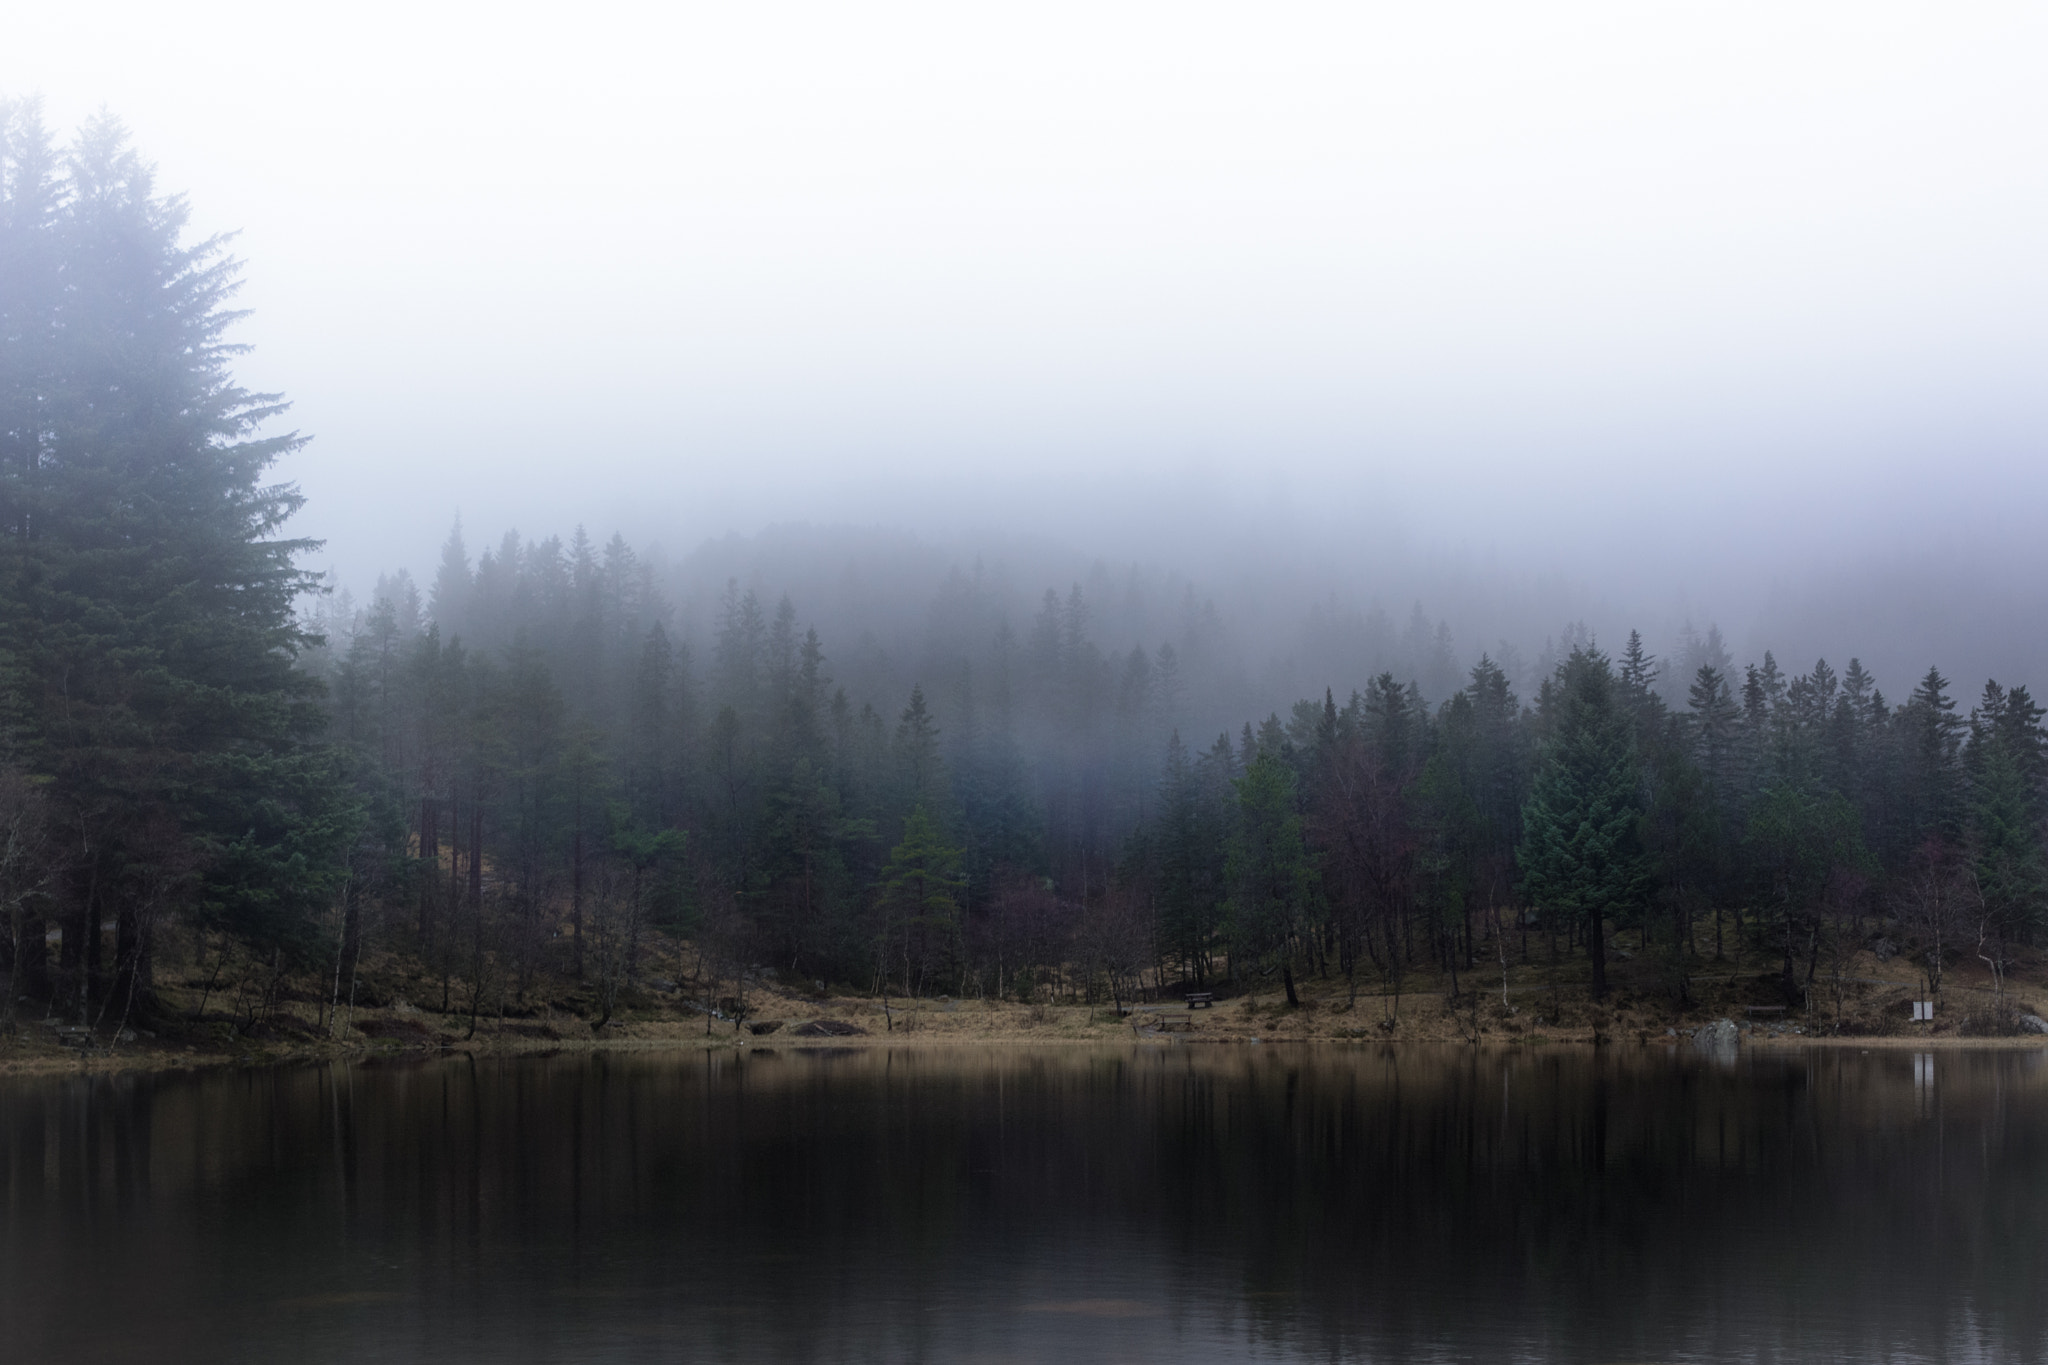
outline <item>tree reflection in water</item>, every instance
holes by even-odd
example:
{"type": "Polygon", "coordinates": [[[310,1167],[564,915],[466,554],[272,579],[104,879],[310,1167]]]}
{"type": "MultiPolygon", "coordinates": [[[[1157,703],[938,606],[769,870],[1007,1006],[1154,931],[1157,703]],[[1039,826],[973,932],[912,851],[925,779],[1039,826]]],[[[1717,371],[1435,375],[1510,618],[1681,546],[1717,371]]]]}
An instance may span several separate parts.
{"type": "Polygon", "coordinates": [[[1876,1358],[1902,1353],[1958,1360],[2035,1357],[2048,1341],[2040,1291],[2048,1271],[2048,1075],[2037,1052],[1945,1052],[1921,1067],[1910,1052],[1749,1055],[1724,1068],[1686,1051],[1180,1047],[1128,1050],[623,1053],[379,1063],[183,1075],[11,1079],[0,1086],[0,1302],[10,1360],[760,1360],[1876,1358]]]}

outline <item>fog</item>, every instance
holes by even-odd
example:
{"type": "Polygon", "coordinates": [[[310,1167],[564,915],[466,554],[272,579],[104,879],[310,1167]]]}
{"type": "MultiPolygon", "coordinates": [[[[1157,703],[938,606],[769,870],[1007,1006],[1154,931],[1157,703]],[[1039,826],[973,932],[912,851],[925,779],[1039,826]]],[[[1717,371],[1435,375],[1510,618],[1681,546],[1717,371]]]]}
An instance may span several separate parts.
{"type": "Polygon", "coordinates": [[[458,514],[475,551],[503,533],[619,532],[670,566],[679,598],[729,572],[817,603],[846,565],[907,554],[923,611],[948,566],[1008,572],[1021,602],[1092,574],[1210,598],[1261,656],[1288,653],[1314,603],[1445,620],[1464,663],[1505,640],[1531,658],[1572,620],[1613,644],[1635,625],[1662,651],[1687,621],[1720,624],[1738,658],[1861,655],[1895,696],[1932,662],[1962,681],[2048,682],[2048,563],[2037,530],[2048,419],[2048,17],[2036,6],[1489,4],[1435,6],[835,5],[532,8],[358,5],[313,16],[258,5],[37,7],[9,15],[0,93],[38,94],[59,129],[104,106],[123,117],[204,232],[233,231],[247,267],[244,380],[288,395],[311,442],[282,469],[310,499],[296,529],[327,541],[315,561],[357,594],[400,566],[424,583],[458,514]]]}

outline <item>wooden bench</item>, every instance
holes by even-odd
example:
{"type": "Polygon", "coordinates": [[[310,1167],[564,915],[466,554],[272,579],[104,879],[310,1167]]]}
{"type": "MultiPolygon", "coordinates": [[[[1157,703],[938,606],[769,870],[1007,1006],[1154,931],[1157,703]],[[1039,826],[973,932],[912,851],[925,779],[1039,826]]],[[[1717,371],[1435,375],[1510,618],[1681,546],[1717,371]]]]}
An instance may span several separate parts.
{"type": "Polygon", "coordinates": [[[1198,1008],[1208,1008],[1213,1006],[1214,1001],[1213,992],[1192,992],[1186,994],[1185,998],[1187,1006],[1190,1010],[1198,1008]]]}

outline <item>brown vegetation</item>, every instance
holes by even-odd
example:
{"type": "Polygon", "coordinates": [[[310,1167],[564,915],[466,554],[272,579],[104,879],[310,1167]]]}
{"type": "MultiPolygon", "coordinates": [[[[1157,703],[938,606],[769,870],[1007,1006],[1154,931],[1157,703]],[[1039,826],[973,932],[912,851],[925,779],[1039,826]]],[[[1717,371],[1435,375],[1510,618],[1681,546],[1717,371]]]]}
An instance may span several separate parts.
{"type": "Polygon", "coordinates": [[[2048,1037],[2025,1031],[2021,1016],[2048,1012],[2048,959],[2037,953],[1992,969],[1961,956],[1947,966],[1933,1023],[1912,1023],[1910,1002],[1928,994],[1925,969],[1896,955],[1857,951],[1812,984],[1799,1007],[1782,1007],[1778,964],[1767,950],[1737,954],[1687,982],[1690,1002],[1681,1003],[1656,959],[1617,949],[1606,999],[1591,996],[1585,962],[1505,964],[1478,990],[1476,975],[1462,974],[1455,995],[1446,979],[1411,974],[1400,993],[1352,990],[1336,976],[1297,978],[1297,1006],[1276,979],[1249,990],[1217,987],[1214,1008],[1189,1010],[1172,982],[1074,988],[1033,999],[891,998],[778,980],[771,971],[715,974],[692,944],[653,933],[646,939],[642,969],[629,985],[591,982],[523,993],[503,980],[474,1000],[404,955],[367,956],[349,998],[326,981],[276,975],[262,962],[207,952],[197,940],[167,943],[159,991],[147,1019],[88,1030],[25,1008],[13,1034],[0,1037],[0,1069],[173,1067],[457,1050],[499,1053],[591,1049],[1122,1043],[1169,1046],[1221,1043],[1401,1041],[1526,1046],[1553,1044],[1674,1045],[1703,1023],[1730,1017],[1752,1045],[1979,1045],[1996,1040],[2048,1044],[2048,1037]]]}

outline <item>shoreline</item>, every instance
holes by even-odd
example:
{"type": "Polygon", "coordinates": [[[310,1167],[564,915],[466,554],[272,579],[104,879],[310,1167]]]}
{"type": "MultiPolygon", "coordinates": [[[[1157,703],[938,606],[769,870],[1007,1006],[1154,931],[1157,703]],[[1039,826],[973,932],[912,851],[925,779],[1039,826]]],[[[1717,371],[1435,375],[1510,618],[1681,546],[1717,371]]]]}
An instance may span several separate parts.
{"type": "MultiPolygon", "coordinates": [[[[1203,1020],[1210,1011],[1195,1011],[1186,1028],[1138,1029],[1097,1009],[1058,1006],[1043,1023],[1018,1027],[948,1028],[941,1019],[918,1018],[915,1023],[842,1035],[800,1036],[784,1026],[759,1036],[722,1027],[708,1035],[687,1022],[655,1021],[631,1023],[600,1037],[482,1031],[474,1038],[424,1036],[403,1046],[380,1040],[343,1039],[203,1048],[189,1043],[124,1042],[111,1048],[87,1050],[54,1042],[0,1045],[0,1078],[75,1074],[108,1075],[305,1065],[324,1062],[389,1063],[464,1055],[491,1058],[589,1053],[769,1053],[991,1049],[1005,1051],[1295,1046],[1506,1050],[1695,1048],[1690,1033],[1631,1028],[1626,1034],[1590,1026],[1530,1028],[1512,1034],[1491,1030],[1460,1036],[1424,1025],[1385,1031],[1375,1028],[1302,1028],[1303,1020],[1280,1017],[1203,1020]]],[[[2048,1035],[1997,1036],[1806,1033],[1738,1022],[1738,1050],[1782,1053],[1802,1051],[2048,1051],[2048,1035]]]]}

